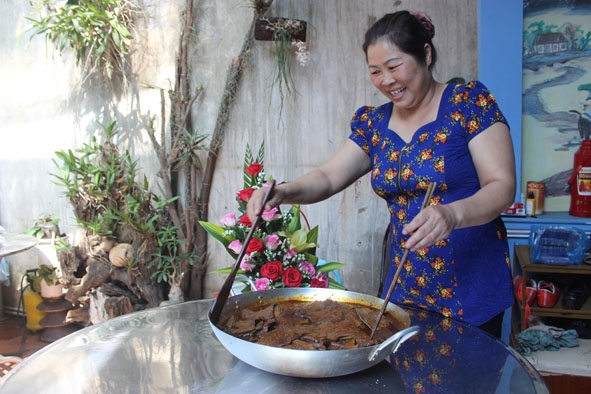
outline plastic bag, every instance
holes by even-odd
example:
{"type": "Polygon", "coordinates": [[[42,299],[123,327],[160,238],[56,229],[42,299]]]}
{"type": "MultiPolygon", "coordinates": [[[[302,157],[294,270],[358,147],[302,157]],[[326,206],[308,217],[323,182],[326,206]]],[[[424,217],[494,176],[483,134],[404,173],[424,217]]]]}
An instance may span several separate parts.
{"type": "Polygon", "coordinates": [[[531,259],[532,263],[539,263],[559,265],[582,265],[585,255],[591,244],[589,236],[583,230],[573,227],[535,225],[537,226],[532,226],[529,241],[531,252],[531,259]]]}
{"type": "Polygon", "coordinates": [[[0,285],[3,285],[7,287],[10,286],[10,268],[8,263],[5,258],[1,258],[0,261],[0,285]]]}

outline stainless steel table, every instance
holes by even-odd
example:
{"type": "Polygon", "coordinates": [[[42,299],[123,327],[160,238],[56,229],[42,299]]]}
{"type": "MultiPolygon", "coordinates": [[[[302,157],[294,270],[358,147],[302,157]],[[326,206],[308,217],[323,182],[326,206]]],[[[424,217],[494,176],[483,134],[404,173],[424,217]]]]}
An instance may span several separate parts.
{"type": "Polygon", "coordinates": [[[353,375],[326,379],[303,379],[276,375],[256,369],[234,358],[214,337],[206,317],[213,300],[202,300],[156,308],[123,316],[80,330],[49,345],[22,362],[11,374],[0,381],[0,392],[4,394],[13,393],[109,393],[312,393],[413,393],[423,388],[425,393],[519,393],[550,393],[540,375],[525,359],[504,344],[482,331],[431,313],[412,311],[412,323],[422,326],[420,336],[403,344],[389,362],[385,361],[372,368],[353,375]]]}
{"type": "MultiPolygon", "coordinates": [[[[16,234],[0,233],[0,259],[7,256],[25,251],[32,248],[37,245],[38,241],[37,238],[23,234],[16,234]]],[[[0,287],[0,320],[4,320],[4,309],[1,284],[0,287]]]]}
{"type": "Polygon", "coordinates": [[[38,240],[34,237],[28,235],[22,234],[9,234],[5,233],[0,235],[0,257],[3,257],[22,252],[31,248],[37,245],[38,240]]]}

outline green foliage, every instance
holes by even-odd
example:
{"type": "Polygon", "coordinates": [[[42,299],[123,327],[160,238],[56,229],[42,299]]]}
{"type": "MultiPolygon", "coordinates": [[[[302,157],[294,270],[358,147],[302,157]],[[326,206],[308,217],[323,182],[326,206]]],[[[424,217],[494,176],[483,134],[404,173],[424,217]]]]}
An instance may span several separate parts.
{"type": "MultiPolygon", "coordinates": [[[[145,176],[141,186],[134,181],[137,175],[137,162],[131,159],[129,152],[120,153],[116,146],[110,139],[116,135],[115,122],[103,127],[108,140],[99,143],[94,136],[91,142],[74,151],[70,150],[55,152],[58,159],[54,161],[59,173],[51,174],[57,184],[65,189],[64,193],[73,205],[76,219],[79,225],[93,235],[112,236],[117,234],[119,229],[124,227],[131,228],[150,244],[151,260],[145,264],[153,270],[152,279],[171,284],[178,284],[182,277],[183,263],[194,264],[194,251],[183,252],[184,242],[177,228],[169,222],[168,207],[181,197],[177,196],[165,200],[149,191],[149,185],[145,176]]],[[[132,258],[127,267],[131,268],[139,262],[132,258]]]]}
{"type": "Polygon", "coordinates": [[[61,52],[69,48],[74,52],[77,66],[83,65],[85,69],[98,69],[105,75],[109,76],[113,70],[123,73],[126,56],[129,52],[133,37],[131,33],[133,26],[133,13],[137,11],[137,7],[131,2],[127,0],[68,0],[63,6],[58,6],[56,0],[37,0],[33,4],[37,6],[39,13],[38,18],[26,18],[33,24],[29,30],[35,35],[42,35],[61,52]]]}
{"type": "Polygon", "coordinates": [[[181,270],[183,261],[187,261],[192,265],[194,258],[194,254],[192,251],[183,253],[181,250],[184,240],[179,239],[176,227],[169,223],[157,232],[158,246],[156,251],[152,256],[152,260],[148,263],[148,267],[155,267],[156,269],[152,275],[152,278],[157,280],[157,282],[166,282],[172,285],[180,283],[183,274],[181,270]]]}
{"type": "Polygon", "coordinates": [[[32,226],[28,232],[28,235],[32,236],[38,239],[42,239],[45,238],[50,239],[55,237],[60,234],[59,229],[59,218],[49,214],[45,214],[36,219],[32,226]]]}
{"type": "MultiPolygon", "coordinates": [[[[71,201],[78,224],[83,228],[90,230],[93,235],[110,235],[119,224],[124,223],[132,227],[141,234],[146,235],[154,232],[154,221],[160,218],[151,205],[156,197],[147,190],[148,184],[144,180],[144,188],[137,186],[135,180],[137,173],[137,162],[131,159],[129,152],[120,153],[116,147],[110,140],[100,143],[93,137],[91,142],[74,151],[56,151],[57,160],[52,160],[58,169],[58,173],[51,174],[55,183],[65,189],[64,193],[71,201]]],[[[103,128],[108,138],[116,135],[115,128],[116,123],[113,122],[103,128]]]]}

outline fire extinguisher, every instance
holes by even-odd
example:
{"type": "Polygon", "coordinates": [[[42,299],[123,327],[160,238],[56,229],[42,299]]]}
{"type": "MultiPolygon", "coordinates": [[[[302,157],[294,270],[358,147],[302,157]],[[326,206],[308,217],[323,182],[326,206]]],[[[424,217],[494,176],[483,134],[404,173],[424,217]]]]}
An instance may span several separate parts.
{"type": "Polygon", "coordinates": [[[591,217],[591,139],[585,139],[574,156],[574,162],[573,173],[568,182],[571,188],[571,198],[569,214],[573,216],[586,217],[591,217]]]}

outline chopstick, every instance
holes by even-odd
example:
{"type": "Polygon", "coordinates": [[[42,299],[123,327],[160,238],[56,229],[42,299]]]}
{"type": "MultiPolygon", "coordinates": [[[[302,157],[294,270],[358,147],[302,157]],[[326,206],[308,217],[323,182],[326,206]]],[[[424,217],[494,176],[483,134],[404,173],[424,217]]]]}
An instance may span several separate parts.
{"type": "MultiPolygon", "coordinates": [[[[405,248],[404,253],[395,273],[387,294],[385,298],[381,309],[371,333],[370,339],[373,339],[373,337],[381,320],[389,302],[391,296],[401,272],[401,270],[407,259],[409,253],[409,249],[405,248]]],[[[423,202],[421,206],[421,211],[427,207],[435,189],[437,182],[431,182],[428,186],[423,202]]]]}

